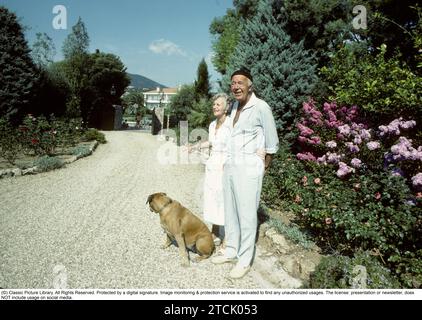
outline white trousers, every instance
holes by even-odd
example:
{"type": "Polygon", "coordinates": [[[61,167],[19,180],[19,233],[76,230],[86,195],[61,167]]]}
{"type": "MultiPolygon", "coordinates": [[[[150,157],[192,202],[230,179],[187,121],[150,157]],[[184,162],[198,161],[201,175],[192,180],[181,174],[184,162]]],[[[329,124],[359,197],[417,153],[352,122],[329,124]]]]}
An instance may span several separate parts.
{"type": "Polygon", "coordinates": [[[241,161],[236,162],[232,160],[225,164],[223,178],[224,203],[225,207],[225,219],[226,245],[225,256],[229,258],[238,257],[238,265],[244,267],[251,265],[255,251],[255,245],[258,219],[257,218],[257,212],[259,204],[262,186],[262,182],[264,171],[264,163],[258,156],[253,154],[248,156],[241,161]]]}

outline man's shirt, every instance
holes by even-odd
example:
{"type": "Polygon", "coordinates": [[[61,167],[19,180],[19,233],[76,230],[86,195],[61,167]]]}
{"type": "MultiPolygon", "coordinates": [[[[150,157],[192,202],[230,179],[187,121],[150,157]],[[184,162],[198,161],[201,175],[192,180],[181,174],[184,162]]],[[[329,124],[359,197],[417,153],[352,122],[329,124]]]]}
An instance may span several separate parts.
{"type": "Polygon", "coordinates": [[[235,159],[247,155],[256,154],[258,149],[264,149],[269,154],[275,154],[279,147],[279,140],[273,115],[270,107],[266,102],[256,97],[254,93],[252,93],[251,97],[241,111],[237,122],[233,127],[233,123],[239,104],[238,102],[235,103],[230,116],[229,122],[231,129],[231,133],[228,139],[228,159],[235,159]]]}

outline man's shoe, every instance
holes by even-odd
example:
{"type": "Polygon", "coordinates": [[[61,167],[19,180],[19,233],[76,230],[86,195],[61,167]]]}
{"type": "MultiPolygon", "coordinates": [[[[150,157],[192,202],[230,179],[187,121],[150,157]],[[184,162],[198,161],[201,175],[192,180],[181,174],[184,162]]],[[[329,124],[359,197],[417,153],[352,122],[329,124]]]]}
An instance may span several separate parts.
{"type": "Polygon", "coordinates": [[[230,278],[235,279],[239,279],[245,276],[249,271],[251,267],[250,266],[244,267],[236,265],[230,272],[229,275],[230,278]]]}
{"type": "Polygon", "coordinates": [[[211,262],[215,264],[233,263],[237,261],[237,258],[230,258],[226,257],[223,255],[218,255],[220,256],[216,256],[211,259],[211,262]]]}

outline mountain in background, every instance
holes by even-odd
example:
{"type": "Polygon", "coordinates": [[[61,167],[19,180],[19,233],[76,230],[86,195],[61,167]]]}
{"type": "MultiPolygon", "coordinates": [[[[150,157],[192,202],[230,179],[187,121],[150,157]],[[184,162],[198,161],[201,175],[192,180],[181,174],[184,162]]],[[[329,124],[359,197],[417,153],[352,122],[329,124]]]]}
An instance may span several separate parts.
{"type": "Polygon", "coordinates": [[[165,88],[167,88],[167,86],[161,84],[150,79],[140,75],[127,73],[131,81],[130,86],[140,89],[148,88],[149,89],[154,89],[158,87],[165,88]]]}

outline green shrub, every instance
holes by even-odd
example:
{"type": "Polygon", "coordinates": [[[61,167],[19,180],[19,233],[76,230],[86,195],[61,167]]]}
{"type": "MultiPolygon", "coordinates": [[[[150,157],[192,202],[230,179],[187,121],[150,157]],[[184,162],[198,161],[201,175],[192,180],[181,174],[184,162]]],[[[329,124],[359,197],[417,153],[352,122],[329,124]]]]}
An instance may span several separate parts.
{"type": "Polygon", "coordinates": [[[22,125],[19,128],[20,135],[20,139],[24,148],[28,150],[33,151],[35,155],[52,155],[58,145],[59,140],[57,138],[57,130],[54,129],[48,121],[45,116],[41,116],[37,118],[29,114],[25,118],[22,125]]]}
{"type": "Polygon", "coordinates": [[[12,127],[6,119],[0,117],[0,156],[7,160],[10,164],[14,165],[18,155],[22,151],[22,147],[19,140],[17,131],[12,127]]]}
{"type": "Polygon", "coordinates": [[[76,147],[73,150],[72,154],[76,156],[85,157],[91,154],[92,153],[90,149],[87,145],[80,145],[76,147]]]}
{"type": "Polygon", "coordinates": [[[387,268],[382,265],[369,251],[359,251],[351,258],[346,256],[336,255],[325,257],[320,262],[315,271],[311,274],[309,282],[304,286],[311,288],[362,288],[373,289],[396,288],[400,288],[400,284],[387,268]]]}
{"type": "MultiPolygon", "coordinates": [[[[400,279],[405,286],[411,288],[422,288],[422,249],[415,252],[411,252],[407,251],[400,255],[395,255],[390,258],[391,262],[396,263],[396,274],[400,279]]],[[[422,241],[420,237],[418,241],[422,241]]],[[[419,248],[421,247],[419,244],[419,248]]]]}
{"type": "Polygon", "coordinates": [[[305,171],[305,164],[297,160],[295,156],[289,151],[290,147],[285,144],[280,144],[280,147],[278,151],[275,155],[270,167],[264,177],[262,189],[261,201],[266,206],[270,208],[277,208],[283,205],[285,201],[289,202],[297,196],[302,188],[299,185],[305,171]]]}
{"type": "Polygon", "coordinates": [[[89,129],[85,132],[84,136],[84,140],[87,141],[91,141],[95,140],[103,144],[107,142],[103,133],[98,131],[97,129],[89,129]]]}
{"type": "Polygon", "coordinates": [[[67,147],[74,146],[80,141],[82,134],[82,122],[81,118],[73,118],[69,119],[63,118],[61,119],[57,119],[53,116],[51,116],[50,121],[52,129],[56,132],[57,136],[58,144],[63,147],[67,147]]]}
{"type": "Polygon", "coordinates": [[[60,168],[64,166],[64,162],[58,158],[54,157],[50,157],[46,155],[34,161],[34,166],[36,166],[38,172],[45,172],[60,168]]]}
{"type": "Polygon", "coordinates": [[[330,100],[335,100],[339,103],[350,105],[357,105],[367,111],[368,114],[375,123],[379,121],[389,121],[393,119],[398,115],[405,117],[420,118],[422,114],[422,102],[420,93],[422,90],[422,83],[419,77],[400,61],[400,56],[397,55],[392,58],[387,60],[385,57],[387,49],[384,44],[379,49],[379,53],[374,57],[368,53],[366,56],[359,55],[349,50],[347,46],[338,51],[331,61],[331,67],[322,67],[321,71],[331,90],[330,100]]]}
{"type": "MultiPolygon", "coordinates": [[[[309,230],[320,247],[327,250],[332,249],[350,255],[358,249],[371,250],[375,249],[382,257],[388,267],[397,272],[404,285],[408,287],[410,279],[420,279],[421,271],[416,259],[412,258],[422,247],[421,243],[422,235],[420,208],[422,204],[422,199],[414,197],[403,177],[393,175],[389,172],[383,171],[376,173],[367,170],[340,180],[330,166],[320,166],[315,163],[299,161],[288,150],[288,146],[282,146],[277,154],[271,167],[265,177],[263,186],[262,199],[265,205],[271,207],[280,206],[296,214],[296,223],[302,228],[309,230]]],[[[411,280],[415,283],[420,282],[411,280]]]]}
{"type": "Polygon", "coordinates": [[[298,226],[292,223],[288,225],[282,221],[274,218],[269,218],[268,224],[276,229],[278,233],[285,235],[288,239],[301,246],[306,249],[310,249],[315,245],[304,232],[300,230],[298,226]]]}

